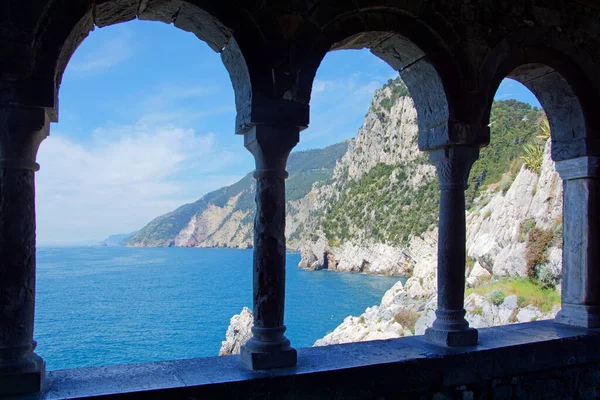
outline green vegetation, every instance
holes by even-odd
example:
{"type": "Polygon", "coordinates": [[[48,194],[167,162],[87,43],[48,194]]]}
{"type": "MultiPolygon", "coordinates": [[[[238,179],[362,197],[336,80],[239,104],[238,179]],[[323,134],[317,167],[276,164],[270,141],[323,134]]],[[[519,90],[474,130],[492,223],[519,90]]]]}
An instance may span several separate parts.
{"type": "Polygon", "coordinates": [[[479,160],[474,163],[469,178],[469,188],[466,193],[467,206],[471,205],[474,199],[479,196],[481,190],[488,185],[500,182],[505,177],[500,189],[505,193],[513,182],[522,164],[518,161],[523,153],[523,146],[535,142],[539,129],[537,122],[542,117],[542,111],[528,104],[513,100],[495,101],[491,111],[490,122],[491,140],[489,146],[481,148],[479,160]]]}
{"type": "Polygon", "coordinates": [[[529,170],[538,174],[540,173],[541,168],[543,161],[544,148],[540,145],[538,145],[531,143],[527,143],[523,148],[524,154],[521,158],[523,159],[524,163],[529,170]]]}
{"type": "Polygon", "coordinates": [[[497,306],[501,305],[506,297],[505,293],[503,291],[499,290],[495,290],[489,294],[489,297],[492,303],[497,306]]]}
{"type": "Polygon", "coordinates": [[[410,164],[378,164],[357,180],[351,180],[346,183],[338,199],[326,207],[320,222],[326,237],[332,246],[349,239],[356,239],[359,231],[371,238],[393,245],[406,245],[412,235],[420,235],[436,224],[439,205],[438,180],[434,177],[424,181],[420,187],[414,188],[408,184],[408,175],[414,166],[426,162],[423,158],[410,164]]]}
{"type": "Polygon", "coordinates": [[[538,121],[538,134],[536,137],[537,140],[533,143],[526,144],[523,149],[525,154],[522,157],[527,168],[539,175],[543,161],[544,148],[547,141],[551,136],[549,121],[543,112],[538,121]]]}
{"type": "MultiPolygon", "coordinates": [[[[559,305],[561,300],[558,292],[552,288],[544,288],[540,286],[528,279],[514,279],[507,278],[491,282],[489,284],[467,289],[465,294],[467,296],[473,293],[483,296],[491,296],[492,293],[499,292],[504,296],[504,294],[511,295],[515,295],[519,296],[518,304],[520,308],[529,305],[533,305],[545,313],[551,311],[554,305],[559,305]]],[[[498,293],[495,297],[499,299],[500,295],[498,293]]],[[[503,297],[501,303],[505,299],[503,297]]]]}
{"type": "Polygon", "coordinates": [[[382,88],[391,88],[391,95],[381,100],[380,105],[384,108],[389,111],[391,108],[397,101],[400,97],[404,97],[410,95],[408,90],[404,83],[399,76],[394,79],[389,79],[387,83],[382,88]]]}
{"type": "MultiPolygon", "coordinates": [[[[410,187],[405,181],[415,165],[428,163],[424,156],[408,165],[400,163],[394,165],[378,164],[356,181],[348,181],[342,187],[342,191],[337,200],[327,206],[320,220],[324,233],[332,246],[338,245],[347,240],[357,239],[361,232],[369,238],[393,245],[400,246],[408,244],[412,235],[419,236],[437,223],[439,196],[436,178],[425,179],[418,188],[410,187]]],[[[471,206],[473,201],[487,185],[501,182],[499,187],[504,194],[509,189],[517,175],[523,162],[520,158],[523,153],[523,145],[534,143],[540,131],[538,123],[543,113],[539,109],[515,100],[498,101],[493,104],[490,124],[492,137],[490,146],[482,149],[479,160],[474,164],[469,180],[470,186],[466,194],[467,205],[471,206]]],[[[400,96],[408,95],[408,91],[399,79],[389,81],[386,87],[392,88],[392,96],[383,100],[396,101],[400,96]]]]}

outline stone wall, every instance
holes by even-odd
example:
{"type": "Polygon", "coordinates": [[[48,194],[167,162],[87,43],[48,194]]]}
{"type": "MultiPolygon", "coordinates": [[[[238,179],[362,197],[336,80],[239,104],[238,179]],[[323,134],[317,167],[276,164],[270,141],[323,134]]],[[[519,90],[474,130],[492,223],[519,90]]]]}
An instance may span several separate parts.
{"type": "Polygon", "coordinates": [[[231,356],[141,364],[56,371],[49,373],[49,389],[43,399],[82,398],[104,395],[106,399],[115,398],[185,399],[194,398],[297,399],[396,399],[596,399],[600,394],[600,331],[566,326],[549,321],[481,329],[478,345],[466,348],[452,349],[436,346],[425,342],[422,336],[302,349],[298,350],[298,367],[264,371],[250,371],[241,364],[238,356],[231,356]]]}

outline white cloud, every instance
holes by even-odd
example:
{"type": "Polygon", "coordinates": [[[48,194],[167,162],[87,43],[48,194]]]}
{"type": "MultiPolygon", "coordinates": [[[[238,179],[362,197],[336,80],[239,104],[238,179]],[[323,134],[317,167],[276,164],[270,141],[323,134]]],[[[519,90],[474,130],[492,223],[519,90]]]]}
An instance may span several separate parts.
{"type": "Polygon", "coordinates": [[[133,54],[133,50],[129,43],[130,35],[126,35],[113,38],[103,43],[92,51],[84,53],[76,53],[73,57],[68,66],[68,70],[78,73],[89,73],[96,72],[107,69],[119,64],[127,59],[133,54]]]}
{"type": "Polygon", "coordinates": [[[328,89],[333,88],[336,84],[336,82],[331,80],[325,80],[315,79],[313,83],[312,89],[312,93],[319,93],[323,92],[328,89]]]}
{"type": "Polygon", "coordinates": [[[122,233],[139,229],[150,220],[187,202],[194,201],[206,192],[234,182],[239,176],[223,175],[217,173],[235,158],[234,154],[219,149],[213,133],[198,135],[194,131],[170,127],[148,129],[142,126],[133,126],[114,129],[98,129],[93,132],[91,141],[86,144],[76,143],[60,133],[53,134],[42,143],[38,157],[41,169],[36,175],[36,192],[38,231],[38,242],[43,243],[65,243],[91,239],[102,239],[111,233],[122,233]]]}

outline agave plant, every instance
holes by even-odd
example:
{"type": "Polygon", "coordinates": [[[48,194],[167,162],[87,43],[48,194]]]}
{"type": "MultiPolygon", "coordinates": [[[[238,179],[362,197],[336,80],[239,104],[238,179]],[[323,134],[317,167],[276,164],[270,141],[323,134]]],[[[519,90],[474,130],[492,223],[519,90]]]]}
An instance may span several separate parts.
{"type": "Polygon", "coordinates": [[[544,113],[541,117],[538,122],[538,133],[537,138],[542,139],[544,143],[551,137],[551,132],[549,122],[546,114],[544,113]]]}
{"type": "Polygon", "coordinates": [[[526,166],[531,171],[539,174],[540,172],[543,160],[544,148],[543,146],[532,144],[531,143],[524,146],[524,154],[521,158],[523,159],[526,166]]]}

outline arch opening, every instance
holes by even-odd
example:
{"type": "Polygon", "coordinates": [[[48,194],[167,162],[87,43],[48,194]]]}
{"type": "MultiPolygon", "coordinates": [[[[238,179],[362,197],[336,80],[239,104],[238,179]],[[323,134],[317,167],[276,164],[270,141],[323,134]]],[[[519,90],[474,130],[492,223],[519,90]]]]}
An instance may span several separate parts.
{"type": "MultiPolygon", "coordinates": [[[[231,316],[246,304],[239,292],[250,293],[251,280],[248,271],[240,291],[234,291],[219,303],[223,307],[207,311],[207,298],[217,298],[227,291],[218,281],[225,282],[230,271],[223,269],[219,280],[209,263],[198,263],[195,253],[171,252],[166,248],[176,241],[182,248],[201,241],[212,233],[210,228],[203,230],[200,217],[197,225],[191,224],[193,215],[203,213],[202,195],[232,183],[251,169],[252,159],[236,135],[229,135],[235,116],[234,96],[227,71],[216,54],[193,36],[174,27],[147,21],[132,21],[93,32],[77,50],[66,69],[61,94],[62,120],[54,125],[51,134],[41,145],[38,158],[42,168],[37,174],[37,265],[38,277],[36,338],[39,342],[38,351],[46,360],[49,370],[197,357],[216,356],[231,316]],[[144,231],[134,241],[131,233],[140,231],[149,223],[156,228],[153,232],[144,231]],[[206,275],[215,279],[199,296],[195,291],[207,282],[206,275]],[[151,249],[133,249],[129,247],[159,247],[151,249]],[[126,234],[124,239],[111,234],[126,234]]],[[[251,265],[251,253],[244,253],[237,259],[223,257],[221,265],[251,265]]],[[[227,205],[212,201],[215,211],[223,211],[227,205]]]]}
{"type": "Polygon", "coordinates": [[[78,3],[76,7],[60,4],[48,8],[39,25],[34,42],[32,73],[45,90],[52,91],[52,95],[44,96],[52,99],[50,107],[46,106],[53,121],[58,121],[58,94],[66,66],[74,52],[87,36],[95,29],[130,21],[135,19],[160,22],[173,25],[181,30],[193,33],[196,37],[204,42],[214,51],[220,53],[223,62],[229,72],[232,85],[236,94],[236,104],[238,109],[243,109],[251,97],[250,75],[244,55],[233,35],[233,29],[220,18],[225,14],[221,5],[212,5],[202,8],[188,1],[141,1],[138,8],[137,2],[125,2],[113,0],[100,2],[78,3]]]}
{"type": "Polygon", "coordinates": [[[502,325],[533,320],[554,318],[560,307],[562,248],[562,184],[551,156],[551,129],[546,110],[539,107],[540,103],[529,87],[513,79],[517,76],[512,74],[500,84],[491,107],[489,120],[490,144],[480,150],[480,159],[474,163],[469,177],[467,225],[473,229],[467,229],[467,283],[465,307],[470,318],[471,325],[477,328],[497,324],[502,325]]]}
{"type": "Polygon", "coordinates": [[[569,83],[560,73],[548,65],[531,63],[521,65],[509,73],[507,77],[516,80],[525,86],[536,96],[546,113],[552,135],[553,148],[552,155],[555,161],[571,158],[582,154],[586,147],[587,126],[582,106],[578,97],[569,83]]]}
{"type": "Polygon", "coordinates": [[[441,78],[436,69],[426,55],[424,51],[406,37],[398,33],[389,31],[369,31],[354,34],[337,42],[331,43],[328,51],[351,50],[369,49],[371,53],[386,63],[394,70],[400,73],[403,83],[408,89],[417,109],[419,128],[423,133],[432,131],[441,125],[447,122],[450,117],[450,111],[445,88],[441,78]]]}
{"type": "MultiPolygon", "coordinates": [[[[410,294],[421,290],[428,293],[435,293],[435,277],[430,268],[421,268],[423,263],[435,269],[435,242],[439,195],[435,168],[428,162],[426,154],[419,151],[417,143],[420,130],[420,117],[410,90],[390,63],[364,48],[377,37],[385,41],[390,35],[376,31],[372,36],[352,37],[348,43],[341,43],[327,54],[316,73],[311,102],[312,120],[322,121],[319,114],[334,110],[329,117],[334,122],[335,112],[343,119],[353,118],[351,111],[360,113],[360,127],[356,125],[358,133],[348,143],[348,149],[335,165],[331,179],[323,184],[314,186],[309,198],[319,199],[308,214],[299,214],[292,207],[288,212],[288,240],[301,251],[300,267],[311,269],[326,269],[344,274],[351,272],[371,275],[363,275],[369,287],[361,297],[377,287],[381,283],[386,285],[373,303],[379,304],[386,290],[390,290],[385,305],[377,306],[365,313],[363,308],[349,318],[336,312],[336,320],[324,322],[335,329],[315,343],[321,345],[367,340],[385,339],[422,333],[426,326],[422,324],[415,330],[416,322],[422,315],[418,309],[401,310],[386,303],[397,295],[402,296],[398,288],[407,282],[410,294]],[[339,110],[353,94],[344,87],[351,87],[358,93],[364,93],[353,83],[333,83],[332,60],[340,60],[344,70],[362,74],[372,71],[381,76],[370,84],[369,101],[364,103],[365,113],[349,107],[339,110]],[[432,250],[419,254],[417,243],[432,250]],[[386,275],[392,277],[377,277],[372,275],[386,275]],[[340,92],[338,98],[332,92],[340,92]]],[[[313,135],[318,134],[312,125],[302,134],[314,142],[313,135]]],[[[353,302],[346,307],[353,307],[359,302],[353,302]]]]}

